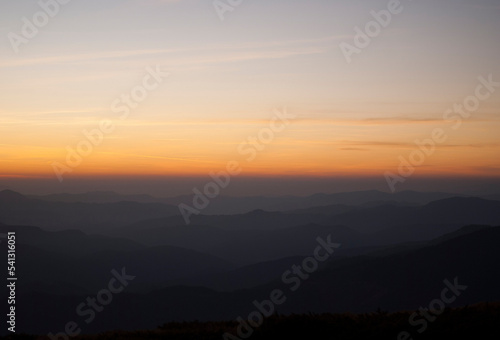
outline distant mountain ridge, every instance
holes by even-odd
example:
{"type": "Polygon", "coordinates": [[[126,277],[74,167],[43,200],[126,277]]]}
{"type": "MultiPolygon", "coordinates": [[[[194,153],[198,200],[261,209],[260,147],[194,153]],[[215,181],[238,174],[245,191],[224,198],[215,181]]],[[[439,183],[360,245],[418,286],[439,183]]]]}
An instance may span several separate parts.
{"type": "MultiPolygon", "coordinates": [[[[221,195],[208,206],[202,213],[207,214],[238,214],[260,209],[268,211],[284,211],[340,204],[357,206],[362,205],[377,205],[389,203],[411,205],[422,205],[436,200],[453,197],[468,197],[464,195],[452,193],[432,192],[403,191],[394,194],[375,190],[348,192],[329,194],[320,193],[307,196],[280,196],[270,197],[266,196],[234,197],[221,195]]],[[[161,203],[175,205],[182,203],[192,204],[193,195],[187,195],[163,198],[155,197],[148,195],[127,195],[103,191],[98,191],[79,194],[60,194],[29,196],[30,198],[54,202],[62,202],[73,203],[77,202],[88,203],[113,203],[125,201],[131,201],[141,203],[161,203]]],[[[500,195],[489,195],[493,198],[500,195]]]]}
{"type": "Polygon", "coordinates": [[[177,207],[161,203],[141,203],[130,201],[123,201],[112,203],[53,202],[27,197],[21,194],[8,190],[0,191],[0,221],[6,224],[15,225],[35,225],[51,230],[78,229],[87,231],[91,230],[96,231],[115,227],[154,217],[166,217],[180,214],[177,207]]]}
{"type": "Polygon", "coordinates": [[[139,195],[125,195],[110,191],[94,191],[80,194],[70,194],[64,193],[60,194],[40,195],[31,195],[27,197],[45,201],[55,202],[76,203],[116,203],[126,201],[141,203],[164,203],[164,200],[148,195],[143,194],[139,195]]]}
{"type": "Polygon", "coordinates": [[[10,190],[7,189],[5,190],[0,191],[0,203],[14,203],[25,202],[29,201],[29,198],[17,192],[10,190]]]}

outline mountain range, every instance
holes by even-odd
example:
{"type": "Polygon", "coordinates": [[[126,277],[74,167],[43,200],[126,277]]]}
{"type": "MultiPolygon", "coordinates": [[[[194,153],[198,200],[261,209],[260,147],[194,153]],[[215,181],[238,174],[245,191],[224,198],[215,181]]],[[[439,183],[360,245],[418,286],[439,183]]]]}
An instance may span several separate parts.
{"type": "MultiPolygon", "coordinates": [[[[61,331],[69,320],[81,320],[75,308],[108,286],[113,271],[124,270],[135,278],[124,291],[113,296],[112,302],[88,325],[83,323],[85,333],[119,329],[128,330],[153,329],[169,321],[193,321],[234,320],[240,316],[244,318],[255,309],[253,302],[267,300],[275,289],[281,289],[287,302],[275,307],[278,313],[364,313],[382,309],[390,311],[416,309],[439,297],[445,283],[456,281],[467,288],[449,307],[500,300],[497,288],[499,278],[500,200],[438,193],[407,192],[391,195],[375,191],[327,195],[320,194],[307,197],[239,198],[233,207],[253,201],[256,209],[232,214],[201,214],[193,217],[191,226],[185,225],[174,202],[160,202],[150,196],[142,195],[124,196],[112,193],[67,194],[36,197],[6,190],[0,192],[0,234],[16,232],[17,314],[20,331],[41,334],[61,331]],[[333,254],[304,278],[297,280],[295,269],[314,254],[320,238],[339,244],[333,254]],[[291,290],[292,282],[300,283],[296,290],[291,290]]],[[[0,242],[0,251],[7,251],[7,242],[0,242]]],[[[8,300],[4,289],[2,301],[8,300]]]]}

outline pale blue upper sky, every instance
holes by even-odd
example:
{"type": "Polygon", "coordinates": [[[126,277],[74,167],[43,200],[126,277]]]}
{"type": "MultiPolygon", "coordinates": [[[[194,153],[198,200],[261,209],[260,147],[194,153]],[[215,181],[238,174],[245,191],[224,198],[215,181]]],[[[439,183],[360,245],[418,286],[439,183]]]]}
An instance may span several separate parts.
{"type": "MultiPolygon", "coordinates": [[[[206,114],[234,115],[234,111],[243,112],[248,104],[252,112],[280,104],[299,107],[310,117],[326,111],[329,115],[342,115],[344,111],[352,115],[383,114],[388,105],[412,102],[416,104],[410,111],[424,109],[430,113],[437,113],[450,102],[467,93],[478,75],[499,72],[500,45],[497,34],[500,30],[500,6],[497,0],[403,0],[404,11],[359,55],[353,55],[353,64],[347,65],[338,45],[342,41],[351,42],[355,26],[363,27],[371,18],[370,11],[387,8],[387,1],[267,0],[246,0],[232,12],[226,13],[226,21],[220,21],[210,0],[163,1],[159,0],[75,0],[61,7],[60,13],[15,55],[11,48],[6,33],[20,31],[23,17],[30,17],[39,10],[36,0],[2,1],[0,7],[0,66],[2,98],[1,109],[24,112],[20,100],[31,110],[23,98],[29,93],[34,104],[43,103],[43,111],[69,110],[72,106],[90,109],[104,107],[142,72],[145,66],[160,64],[172,72],[172,84],[162,89],[171,99],[160,104],[180,105],[188,117],[204,116],[192,104],[191,97],[196,96],[199,104],[210,105],[216,103],[206,114]],[[54,90],[64,97],[48,100],[54,90]]],[[[399,105],[398,110],[409,110],[399,105]]]]}

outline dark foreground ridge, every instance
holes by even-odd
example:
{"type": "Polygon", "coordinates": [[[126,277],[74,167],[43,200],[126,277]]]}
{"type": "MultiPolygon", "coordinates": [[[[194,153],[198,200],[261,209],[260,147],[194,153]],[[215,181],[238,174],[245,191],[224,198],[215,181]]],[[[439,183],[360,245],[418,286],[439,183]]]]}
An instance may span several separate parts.
{"type": "MultiPolygon", "coordinates": [[[[275,315],[266,319],[261,326],[250,333],[244,333],[244,338],[253,340],[266,339],[328,339],[351,340],[381,339],[385,340],[396,339],[440,339],[498,339],[500,334],[500,303],[483,303],[475,305],[457,308],[446,308],[436,319],[426,320],[419,311],[389,313],[382,311],[365,314],[310,314],[283,316],[275,315]],[[412,316],[419,315],[413,318],[413,324],[409,322],[412,316]]],[[[198,340],[244,339],[238,335],[238,322],[183,322],[167,323],[155,330],[143,331],[114,331],[93,335],[78,336],[71,338],[76,340],[115,339],[147,339],[198,340]]],[[[26,335],[7,336],[7,339],[24,339],[29,340],[50,339],[44,336],[26,335]]]]}

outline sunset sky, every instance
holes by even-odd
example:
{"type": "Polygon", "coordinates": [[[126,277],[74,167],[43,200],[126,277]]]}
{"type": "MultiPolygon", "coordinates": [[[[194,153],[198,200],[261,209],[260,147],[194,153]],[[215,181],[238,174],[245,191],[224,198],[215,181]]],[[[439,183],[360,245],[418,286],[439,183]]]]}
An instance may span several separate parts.
{"type": "Polygon", "coordinates": [[[442,119],[445,112],[475,93],[480,76],[500,82],[500,3],[496,0],[401,0],[402,11],[348,64],[339,46],[342,42],[354,44],[355,28],[374,20],[370,12],[387,9],[388,1],[276,0],[245,0],[221,20],[211,0],[75,0],[60,6],[59,12],[15,53],[8,33],[22,34],[23,16],[31,20],[41,10],[36,1],[24,1],[1,1],[0,6],[0,150],[0,175],[4,184],[13,179],[41,179],[51,182],[55,192],[64,191],[54,172],[53,162],[65,163],[68,147],[74,147],[85,138],[83,131],[98,128],[101,120],[110,120],[116,128],[70,173],[65,174],[64,182],[95,176],[204,176],[225,169],[227,162],[234,160],[241,162],[244,176],[342,177],[370,176],[384,182],[383,174],[388,170],[397,174],[400,156],[406,157],[417,148],[413,141],[430,138],[434,129],[441,128],[449,138],[416,170],[415,176],[459,176],[500,178],[500,87],[454,130],[454,121],[442,119]],[[154,69],[158,66],[170,74],[124,119],[110,108],[115,101],[142,83],[147,68],[154,69]],[[285,110],[296,117],[250,162],[237,150],[240,144],[268,126],[276,111],[285,110]]]}

